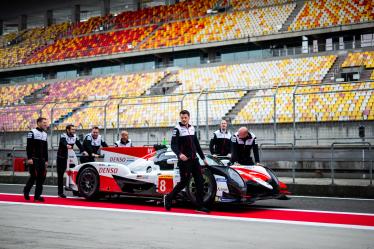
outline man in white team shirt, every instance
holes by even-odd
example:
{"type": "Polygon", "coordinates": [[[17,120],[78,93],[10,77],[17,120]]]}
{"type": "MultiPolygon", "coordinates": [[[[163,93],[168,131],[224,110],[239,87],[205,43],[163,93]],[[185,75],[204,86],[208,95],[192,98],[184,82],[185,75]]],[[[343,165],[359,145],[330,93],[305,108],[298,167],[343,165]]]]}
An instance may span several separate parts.
{"type": "Polygon", "coordinates": [[[102,147],[108,147],[107,143],[104,141],[99,133],[99,128],[97,127],[93,127],[91,133],[86,135],[83,142],[83,148],[86,153],[87,151],[88,156],[82,156],[81,159],[81,163],[91,162],[95,161],[94,157],[95,158],[99,157],[98,152],[98,150],[102,147]]]}
{"type": "Polygon", "coordinates": [[[126,131],[122,131],[121,134],[121,139],[115,142],[114,145],[117,147],[132,147],[132,142],[130,138],[129,140],[129,133],[126,131]]]}

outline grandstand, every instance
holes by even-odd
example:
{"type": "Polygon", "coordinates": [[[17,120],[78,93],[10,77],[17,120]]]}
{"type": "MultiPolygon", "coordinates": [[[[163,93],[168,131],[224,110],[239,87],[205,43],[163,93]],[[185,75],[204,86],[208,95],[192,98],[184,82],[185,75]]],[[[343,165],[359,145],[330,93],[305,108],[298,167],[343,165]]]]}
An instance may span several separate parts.
{"type": "Polygon", "coordinates": [[[372,1],[360,0],[320,0],[298,1],[289,0],[229,1],[187,0],[172,4],[142,7],[90,17],[80,22],[64,22],[6,33],[0,36],[0,118],[0,130],[12,133],[23,132],[31,128],[36,117],[42,115],[47,117],[53,130],[63,130],[66,124],[73,123],[85,130],[95,125],[105,127],[107,132],[114,134],[121,128],[129,128],[142,134],[142,128],[157,128],[165,134],[175,123],[178,112],[183,107],[192,111],[192,123],[213,129],[221,118],[231,119],[233,125],[260,125],[269,130],[273,124],[292,125],[296,123],[312,126],[316,123],[344,123],[353,127],[357,121],[374,121],[373,103],[374,75],[374,5],[372,1]]]}

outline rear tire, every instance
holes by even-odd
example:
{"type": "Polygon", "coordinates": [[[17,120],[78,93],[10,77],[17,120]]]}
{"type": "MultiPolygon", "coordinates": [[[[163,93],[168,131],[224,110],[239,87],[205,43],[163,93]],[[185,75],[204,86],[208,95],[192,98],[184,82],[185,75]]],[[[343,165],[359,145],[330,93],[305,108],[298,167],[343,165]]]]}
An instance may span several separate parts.
{"type": "Polygon", "coordinates": [[[99,176],[97,172],[94,168],[90,167],[88,167],[83,169],[80,173],[78,177],[78,182],[77,180],[79,195],[85,198],[90,200],[94,200],[99,198],[99,176]]]}
{"type": "MultiPolygon", "coordinates": [[[[203,181],[204,179],[203,186],[204,192],[203,201],[203,205],[206,207],[211,207],[214,202],[217,190],[217,186],[213,175],[210,171],[209,169],[204,169],[203,176],[203,181]]],[[[193,178],[192,176],[186,188],[186,192],[187,196],[191,202],[195,205],[197,205],[195,193],[196,193],[196,186],[193,178]]]]}

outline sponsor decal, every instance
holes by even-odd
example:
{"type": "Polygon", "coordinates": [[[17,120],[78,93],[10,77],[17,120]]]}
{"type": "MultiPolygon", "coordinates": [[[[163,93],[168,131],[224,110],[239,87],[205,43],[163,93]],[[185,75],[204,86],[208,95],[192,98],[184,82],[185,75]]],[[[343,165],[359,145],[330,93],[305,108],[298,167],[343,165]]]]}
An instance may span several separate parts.
{"type": "Polygon", "coordinates": [[[109,162],[118,163],[125,163],[127,162],[127,158],[125,157],[110,157],[109,160],[109,162]]]}
{"type": "Polygon", "coordinates": [[[99,168],[99,174],[116,174],[118,172],[118,168],[113,168],[105,167],[103,168],[99,168]]]}

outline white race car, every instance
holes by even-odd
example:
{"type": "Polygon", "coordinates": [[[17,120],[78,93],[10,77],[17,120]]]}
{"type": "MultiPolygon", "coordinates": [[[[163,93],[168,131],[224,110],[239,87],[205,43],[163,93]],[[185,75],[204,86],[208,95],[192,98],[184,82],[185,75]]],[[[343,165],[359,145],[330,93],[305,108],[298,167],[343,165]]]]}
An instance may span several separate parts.
{"type": "MultiPolygon", "coordinates": [[[[110,147],[101,149],[102,158],[97,161],[80,164],[74,151],[69,149],[68,156],[68,161],[66,189],[72,191],[76,195],[82,196],[88,199],[94,199],[105,196],[105,194],[118,194],[132,196],[159,198],[170,192],[180,180],[179,170],[177,166],[177,157],[170,149],[164,148],[156,151],[155,147],[110,147]]],[[[251,203],[259,199],[283,198],[289,193],[285,184],[279,181],[273,172],[268,168],[261,166],[244,166],[238,165],[226,166],[216,159],[207,155],[209,166],[203,166],[202,160],[200,160],[203,169],[204,185],[204,204],[210,205],[216,202],[236,202],[251,203]]],[[[192,177],[188,185],[179,197],[195,203],[195,184],[192,177]]]]}

